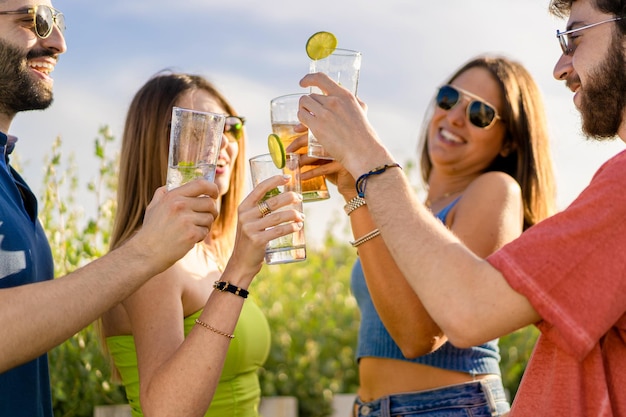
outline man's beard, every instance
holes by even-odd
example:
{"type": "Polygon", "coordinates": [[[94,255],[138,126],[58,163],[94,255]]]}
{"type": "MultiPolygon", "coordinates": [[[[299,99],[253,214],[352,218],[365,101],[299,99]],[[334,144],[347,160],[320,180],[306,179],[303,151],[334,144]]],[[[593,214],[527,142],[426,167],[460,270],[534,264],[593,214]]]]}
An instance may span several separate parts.
{"type": "Polygon", "coordinates": [[[53,100],[52,91],[50,85],[42,81],[34,80],[26,63],[27,58],[33,58],[37,56],[51,55],[47,52],[32,52],[26,57],[22,51],[0,39],[0,113],[12,115],[22,111],[35,110],[40,110],[49,107],[53,100]]]}
{"type": "Polygon", "coordinates": [[[589,80],[581,92],[581,100],[580,109],[582,120],[582,130],[585,135],[600,140],[614,138],[617,134],[622,121],[626,103],[626,64],[620,35],[614,35],[607,57],[589,74],[589,80]]]}

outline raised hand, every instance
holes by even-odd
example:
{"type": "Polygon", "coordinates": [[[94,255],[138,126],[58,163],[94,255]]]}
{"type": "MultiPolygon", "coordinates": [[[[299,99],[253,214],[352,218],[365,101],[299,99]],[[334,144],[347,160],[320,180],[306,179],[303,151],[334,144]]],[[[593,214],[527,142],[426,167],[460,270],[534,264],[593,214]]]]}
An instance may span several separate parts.
{"type": "Polygon", "coordinates": [[[174,263],[190,250],[194,244],[205,239],[218,213],[216,201],[218,194],[218,187],[213,183],[199,178],[173,190],[167,191],[165,186],[157,189],[146,211],[142,228],[137,233],[129,242],[152,261],[161,259],[163,269],[174,263]]]}
{"type": "Polygon", "coordinates": [[[299,84],[303,87],[318,87],[324,94],[312,94],[303,96],[300,100],[300,108],[298,115],[300,121],[310,129],[326,150],[350,172],[354,175],[358,175],[393,159],[385,148],[380,142],[376,133],[367,119],[365,103],[356,98],[351,92],[336,83],[323,73],[313,73],[305,76],[299,84]]]}
{"type": "Polygon", "coordinates": [[[250,280],[260,269],[264,259],[266,245],[271,240],[295,232],[303,227],[304,214],[294,209],[276,211],[282,207],[302,201],[301,195],[293,192],[285,192],[265,200],[269,213],[263,214],[260,203],[267,192],[279,186],[285,185],[288,181],[288,177],[277,175],[260,182],[241,203],[238,210],[238,223],[235,246],[227,267],[229,269],[235,267],[246,275],[250,275],[250,280]]]}

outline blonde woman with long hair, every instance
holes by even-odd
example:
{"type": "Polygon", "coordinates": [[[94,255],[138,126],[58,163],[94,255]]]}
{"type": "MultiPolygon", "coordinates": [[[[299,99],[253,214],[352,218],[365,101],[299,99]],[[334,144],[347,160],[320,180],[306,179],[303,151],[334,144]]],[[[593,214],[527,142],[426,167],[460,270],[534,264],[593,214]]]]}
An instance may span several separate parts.
{"type": "MultiPolygon", "coordinates": [[[[122,378],[134,417],[145,415],[218,416],[256,417],[260,397],[260,389],[257,372],[269,354],[270,330],[262,311],[252,300],[244,298],[250,283],[262,266],[265,244],[271,239],[302,227],[302,214],[292,210],[262,215],[257,204],[267,191],[286,182],[281,176],[263,182],[239,205],[244,190],[245,156],[244,119],[208,81],[197,75],[165,73],[151,78],[134,97],[127,116],[121,154],[117,212],[112,239],[112,249],[121,244],[140,228],[149,195],[166,180],[170,120],[173,106],[227,115],[215,180],[220,192],[219,202],[220,212],[207,239],[198,244],[173,266],[152,280],[102,318],[102,328],[107,347],[122,378]],[[297,222],[264,230],[289,220],[297,222]]],[[[299,198],[295,193],[286,193],[266,201],[273,210],[299,198]]]]}

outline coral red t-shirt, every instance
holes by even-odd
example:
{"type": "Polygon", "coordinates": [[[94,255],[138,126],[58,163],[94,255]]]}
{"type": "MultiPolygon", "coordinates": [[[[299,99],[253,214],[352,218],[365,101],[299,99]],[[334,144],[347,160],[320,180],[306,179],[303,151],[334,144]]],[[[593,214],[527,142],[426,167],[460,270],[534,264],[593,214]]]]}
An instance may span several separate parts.
{"type": "Polygon", "coordinates": [[[512,288],[526,297],[543,319],[537,325],[541,333],[514,401],[510,417],[533,416],[601,417],[606,416],[626,416],[626,151],[612,158],[599,169],[590,184],[566,210],[530,228],[520,237],[486,259],[502,273],[512,288]]]}

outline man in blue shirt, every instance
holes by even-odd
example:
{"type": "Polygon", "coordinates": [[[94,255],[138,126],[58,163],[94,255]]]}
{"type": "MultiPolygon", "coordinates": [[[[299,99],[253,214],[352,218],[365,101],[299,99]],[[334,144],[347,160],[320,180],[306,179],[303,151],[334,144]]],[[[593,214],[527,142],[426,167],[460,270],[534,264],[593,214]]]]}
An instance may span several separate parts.
{"type": "Polygon", "coordinates": [[[0,0],[0,416],[52,417],[47,351],[62,342],[128,296],[150,278],[166,269],[191,249],[194,244],[205,238],[217,213],[215,198],[218,194],[216,184],[199,179],[167,193],[162,186],[156,193],[146,212],[143,228],[121,247],[65,277],[53,281],[53,266],[50,248],[37,217],[37,200],[26,183],[10,165],[9,158],[17,139],[7,134],[11,123],[17,112],[44,109],[51,105],[53,80],[50,76],[60,55],[66,51],[63,15],[47,0],[0,0]]]}

